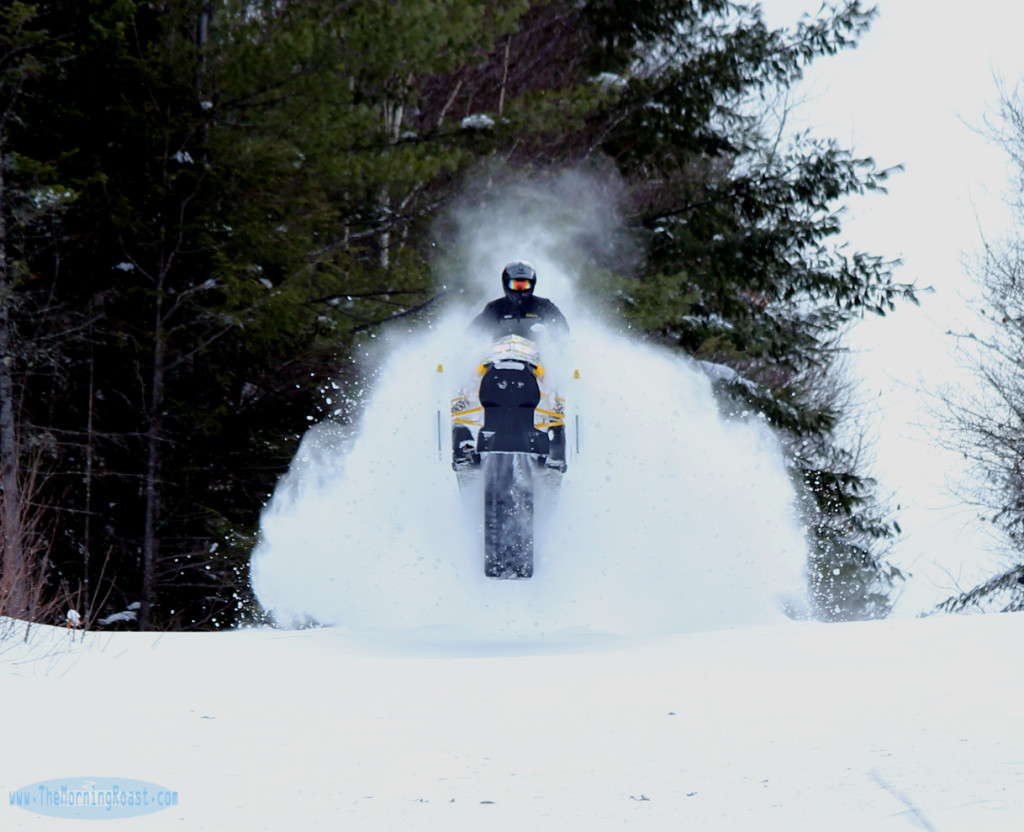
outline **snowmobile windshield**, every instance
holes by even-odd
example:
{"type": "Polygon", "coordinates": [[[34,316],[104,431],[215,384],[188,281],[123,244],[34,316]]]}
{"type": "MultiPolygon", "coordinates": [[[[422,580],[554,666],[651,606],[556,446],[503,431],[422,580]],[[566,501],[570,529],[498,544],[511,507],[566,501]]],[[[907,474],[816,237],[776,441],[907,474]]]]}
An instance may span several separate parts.
{"type": "Polygon", "coordinates": [[[533,365],[539,365],[539,352],[534,342],[517,335],[507,335],[494,342],[491,346],[487,363],[513,360],[523,361],[533,365]]]}

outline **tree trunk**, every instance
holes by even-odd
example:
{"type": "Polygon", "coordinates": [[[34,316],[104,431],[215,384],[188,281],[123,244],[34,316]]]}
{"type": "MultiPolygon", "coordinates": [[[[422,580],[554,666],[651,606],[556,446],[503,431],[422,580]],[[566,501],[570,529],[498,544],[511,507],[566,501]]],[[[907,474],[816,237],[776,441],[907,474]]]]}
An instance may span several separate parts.
{"type": "Polygon", "coordinates": [[[2,526],[0,564],[0,608],[5,614],[17,616],[26,612],[27,601],[24,584],[20,579],[24,571],[24,558],[21,501],[19,483],[19,447],[14,412],[14,361],[11,349],[12,340],[10,312],[13,282],[8,259],[6,210],[4,137],[0,132],[0,507],[0,526],[2,526]]]}
{"type": "Polygon", "coordinates": [[[164,405],[164,389],[166,369],[167,336],[163,314],[163,296],[164,282],[162,274],[156,292],[156,308],[149,426],[147,434],[147,460],[145,482],[145,520],[142,559],[142,594],[139,618],[140,629],[145,630],[150,628],[152,607],[155,596],[155,570],[159,549],[159,541],[156,528],[160,513],[160,490],[159,486],[162,433],[162,413],[164,405]]]}
{"type": "Polygon", "coordinates": [[[91,522],[93,508],[92,497],[95,450],[94,416],[95,408],[95,370],[94,357],[91,356],[89,362],[89,376],[87,410],[86,442],[85,451],[86,455],[84,499],[84,522],[82,552],[83,556],[82,575],[82,596],[81,603],[83,619],[88,627],[92,620],[92,608],[90,582],[90,559],[92,543],[91,522]]]}

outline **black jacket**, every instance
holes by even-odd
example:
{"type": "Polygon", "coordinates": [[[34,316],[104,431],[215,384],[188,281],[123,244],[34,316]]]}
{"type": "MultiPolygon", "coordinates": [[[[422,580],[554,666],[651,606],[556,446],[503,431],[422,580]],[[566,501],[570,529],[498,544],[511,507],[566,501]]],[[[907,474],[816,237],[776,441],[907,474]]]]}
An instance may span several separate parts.
{"type": "Polygon", "coordinates": [[[561,336],[568,335],[569,329],[566,319],[556,305],[548,299],[532,295],[524,299],[522,303],[515,303],[507,298],[503,297],[490,302],[471,324],[471,331],[489,334],[493,338],[513,334],[528,338],[536,338],[538,333],[531,328],[537,324],[542,324],[544,333],[550,336],[561,336]]]}

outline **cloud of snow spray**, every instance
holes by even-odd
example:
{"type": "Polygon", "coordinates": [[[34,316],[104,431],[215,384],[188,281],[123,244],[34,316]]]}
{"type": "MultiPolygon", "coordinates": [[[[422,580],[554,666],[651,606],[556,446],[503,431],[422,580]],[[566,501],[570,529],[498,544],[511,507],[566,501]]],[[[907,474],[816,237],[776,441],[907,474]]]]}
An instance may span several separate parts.
{"type": "Polygon", "coordinates": [[[311,429],[262,517],[262,536],[252,558],[253,585],[261,602],[283,626],[309,619],[362,632],[426,633],[444,639],[523,641],[587,632],[638,635],[771,623],[782,619],[784,605],[801,605],[806,548],[780,453],[771,432],[759,421],[722,421],[706,378],[692,364],[604,326],[576,295],[585,254],[592,246],[613,246],[606,197],[594,181],[567,175],[541,191],[526,185],[508,189],[505,198],[454,217],[458,243],[442,279],[462,288],[474,305],[451,310],[429,328],[389,340],[361,421],[354,433],[326,422],[311,429]],[[538,294],[552,298],[565,312],[573,332],[572,350],[559,372],[578,367],[581,378],[564,386],[580,417],[580,446],[553,500],[537,496],[535,577],[527,581],[497,581],[483,576],[481,506],[459,494],[447,444],[447,412],[441,412],[445,446],[438,456],[437,419],[463,369],[476,368],[480,347],[466,342],[465,327],[484,299],[497,296],[503,263],[522,258],[538,267],[538,294]]]}

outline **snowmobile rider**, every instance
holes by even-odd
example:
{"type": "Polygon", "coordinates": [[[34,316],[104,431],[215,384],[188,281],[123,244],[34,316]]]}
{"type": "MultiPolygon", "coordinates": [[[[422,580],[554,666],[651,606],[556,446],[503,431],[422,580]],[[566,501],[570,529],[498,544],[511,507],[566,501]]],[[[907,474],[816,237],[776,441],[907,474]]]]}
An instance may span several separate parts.
{"type": "MultiPolygon", "coordinates": [[[[569,328],[565,317],[555,304],[547,299],[533,295],[537,279],[535,268],[527,261],[511,261],[504,267],[501,277],[505,297],[490,301],[470,325],[470,333],[485,334],[496,340],[511,335],[534,340],[541,336],[568,340],[569,328]]],[[[453,468],[457,471],[477,467],[481,463],[472,434],[463,424],[453,427],[453,468]]],[[[542,459],[544,467],[564,473],[566,469],[564,425],[559,424],[548,431],[550,445],[542,459]]]]}
{"type": "Polygon", "coordinates": [[[501,276],[504,297],[491,301],[471,324],[471,330],[486,332],[494,337],[513,334],[532,339],[542,332],[548,335],[568,336],[569,328],[564,315],[552,301],[535,295],[534,290],[537,280],[536,269],[527,261],[512,261],[505,266],[501,276]]]}

